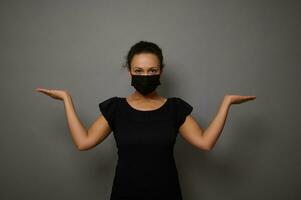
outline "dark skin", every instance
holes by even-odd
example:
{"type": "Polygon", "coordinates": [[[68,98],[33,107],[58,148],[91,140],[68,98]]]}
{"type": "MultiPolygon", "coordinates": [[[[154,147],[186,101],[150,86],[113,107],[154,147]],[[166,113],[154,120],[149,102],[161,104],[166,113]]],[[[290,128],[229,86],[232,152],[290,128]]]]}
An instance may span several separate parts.
{"type": "MultiPolygon", "coordinates": [[[[179,129],[179,132],[186,141],[197,148],[201,150],[209,151],[213,149],[222,131],[231,105],[244,103],[256,99],[256,96],[231,95],[227,94],[224,97],[214,118],[206,129],[203,129],[198,122],[192,115],[188,115],[185,121],[179,129]]],[[[98,116],[88,129],[84,127],[75,111],[70,94],[65,90],[60,90],[40,88],[36,88],[36,90],[55,99],[62,100],[64,103],[68,123],[72,137],[75,144],[79,150],[87,150],[92,148],[103,141],[112,131],[103,115],[98,116]]],[[[129,78],[131,78],[131,74],[142,75],[146,75],[161,74],[161,78],[164,71],[159,68],[159,61],[156,55],[149,53],[141,53],[134,56],[131,62],[131,66],[128,72],[129,78]]],[[[158,94],[156,90],[146,95],[141,94],[135,90],[132,94],[126,97],[127,102],[135,109],[144,111],[157,109],[163,105],[167,99],[164,97],[158,94]]]]}

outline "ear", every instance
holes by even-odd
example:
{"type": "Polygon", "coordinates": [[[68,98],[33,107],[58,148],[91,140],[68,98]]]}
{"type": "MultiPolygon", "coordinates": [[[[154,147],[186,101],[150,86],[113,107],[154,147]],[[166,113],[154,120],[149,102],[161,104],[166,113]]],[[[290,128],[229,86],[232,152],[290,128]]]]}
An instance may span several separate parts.
{"type": "Polygon", "coordinates": [[[130,69],[129,71],[128,69],[128,73],[129,79],[131,76],[130,69]]]}

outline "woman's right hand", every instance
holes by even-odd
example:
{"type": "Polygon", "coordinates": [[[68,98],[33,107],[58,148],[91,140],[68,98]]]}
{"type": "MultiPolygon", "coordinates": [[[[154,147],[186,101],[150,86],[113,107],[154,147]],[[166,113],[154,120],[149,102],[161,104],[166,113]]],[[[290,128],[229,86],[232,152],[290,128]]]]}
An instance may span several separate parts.
{"type": "Polygon", "coordinates": [[[36,88],[36,91],[38,91],[47,95],[55,99],[62,100],[66,99],[69,95],[69,93],[65,90],[60,90],[50,89],[40,88],[36,88]]]}

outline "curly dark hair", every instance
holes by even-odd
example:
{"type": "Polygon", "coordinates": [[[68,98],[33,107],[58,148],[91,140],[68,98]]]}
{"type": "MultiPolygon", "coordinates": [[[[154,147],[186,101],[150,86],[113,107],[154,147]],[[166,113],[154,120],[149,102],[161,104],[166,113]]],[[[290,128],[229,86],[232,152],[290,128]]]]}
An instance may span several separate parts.
{"type": "Polygon", "coordinates": [[[156,44],[152,42],[144,41],[139,41],[131,47],[128,53],[125,57],[126,61],[125,62],[122,66],[122,68],[126,68],[130,71],[131,64],[132,58],[133,58],[135,54],[146,53],[151,53],[157,56],[159,60],[160,64],[160,71],[162,71],[165,65],[163,62],[163,60],[162,49],[156,44]]]}

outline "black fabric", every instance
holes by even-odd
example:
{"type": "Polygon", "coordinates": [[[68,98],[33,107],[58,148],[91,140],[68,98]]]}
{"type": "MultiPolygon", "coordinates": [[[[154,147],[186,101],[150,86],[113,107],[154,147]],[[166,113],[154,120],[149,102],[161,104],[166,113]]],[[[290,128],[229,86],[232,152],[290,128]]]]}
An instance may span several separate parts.
{"type": "Polygon", "coordinates": [[[129,199],[133,200],[137,199],[144,200],[155,200],[165,199],[182,200],[182,195],[176,166],[173,153],[175,143],[179,128],[184,122],[187,116],[192,112],[193,108],[190,104],[178,97],[171,97],[159,108],[152,110],[144,111],[133,108],[127,101],[125,97],[119,97],[115,96],[105,100],[99,104],[100,110],[112,129],[118,152],[118,160],[115,170],[115,174],[111,193],[110,200],[124,200],[129,199]]]}
{"type": "Polygon", "coordinates": [[[118,104],[117,103],[117,97],[112,97],[100,103],[99,104],[99,108],[106,120],[108,121],[109,125],[114,132],[115,129],[115,117],[114,119],[116,109],[117,109],[118,104]]]}
{"type": "Polygon", "coordinates": [[[190,104],[180,98],[176,98],[175,100],[176,106],[177,115],[176,116],[176,127],[178,130],[180,126],[185,122],[187,115],[188,115],[192,112],[193,108],[190,104]]]}

